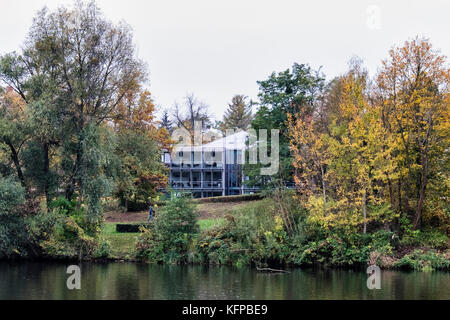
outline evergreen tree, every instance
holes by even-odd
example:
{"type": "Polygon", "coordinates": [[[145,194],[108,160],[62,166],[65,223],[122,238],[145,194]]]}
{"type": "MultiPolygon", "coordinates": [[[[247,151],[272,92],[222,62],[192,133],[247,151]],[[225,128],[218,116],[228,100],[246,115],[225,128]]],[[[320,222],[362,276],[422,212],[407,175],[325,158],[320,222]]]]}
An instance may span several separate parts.
{"type": "Polygon", "coordinates": [[[246,131],[249,127],[253,119],[252,110],[252,104],[247,102],[247,97],[241,95],[237,95],[233,97],[233,98],[231,103],[226,111],[222,121],[219,126],[220,129],[225,132],[228,129],[241,130],[246,131]]]}
{"type": "Polygon", "coordinates": [[[165,128],[170,134],[172,131],[173,125],[171,120],[170,119],[169,111],[168,110],[164,110],[160,123],[160,128],[165,128]]]}

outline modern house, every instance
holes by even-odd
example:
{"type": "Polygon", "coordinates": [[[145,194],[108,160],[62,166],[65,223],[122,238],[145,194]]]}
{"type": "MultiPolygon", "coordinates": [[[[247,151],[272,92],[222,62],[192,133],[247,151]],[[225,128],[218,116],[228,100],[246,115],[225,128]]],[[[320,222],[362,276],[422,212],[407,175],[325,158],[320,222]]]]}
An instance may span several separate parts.
{"type": "Polygon", "coordinates": [[[243,174],[243,169],[248,137],[247,133],[242,131],[200,146],[177,146],[175,150],[172,154],[165,152],[163,156],[163,162],[170,168],[169,181],[169,185],[172,190],[176,191],[192,193],[194,198],[200,198],[235,195],[251,194],[257,191],[257,189],[244,187],[244,182],[246,179],[243,174]]]}

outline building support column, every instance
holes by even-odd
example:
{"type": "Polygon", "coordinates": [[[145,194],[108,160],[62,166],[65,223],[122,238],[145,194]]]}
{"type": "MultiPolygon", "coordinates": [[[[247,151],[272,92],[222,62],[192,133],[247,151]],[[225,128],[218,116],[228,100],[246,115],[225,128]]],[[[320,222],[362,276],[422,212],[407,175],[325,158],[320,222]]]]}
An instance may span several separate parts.
{"type": "Polygon", "coordinates": [[[224,148],[222,154],[222,189],[222,196],[226,196],[226,160],[226,148],[224,148]]]}

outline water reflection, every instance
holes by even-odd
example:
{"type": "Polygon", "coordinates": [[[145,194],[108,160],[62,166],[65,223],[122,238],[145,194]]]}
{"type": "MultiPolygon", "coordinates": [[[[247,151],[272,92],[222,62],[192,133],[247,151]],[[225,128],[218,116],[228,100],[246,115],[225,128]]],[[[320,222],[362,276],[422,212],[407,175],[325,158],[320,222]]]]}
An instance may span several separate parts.
{"type": "Polygon", "coordinates": [[[251,269],[244,268],[240,269],[224,267],[190,266],[151,266],[143,264],[121,263],[99,264],[82,264],[82,289],[78,291],[69,291],[66,286],[67,275],[65,270],[69,264],[24,262],[0,262],[0,299],[46,299],[55,300],[78,299],[98,300],[103,299],[145,299],[149,300],[186,299],[255,299],[260,300],[271,299],[278,300],[287,299],[292,300],[323,299],[450,299],[450,273],[438,272],[431,273],[383,271],[381,279],[382,290],[368,290],[366,286],[367,275],[362,271],[342,270],[327,270],[295,269],[289,274],[282,275],[258,273],[251,269]]]}

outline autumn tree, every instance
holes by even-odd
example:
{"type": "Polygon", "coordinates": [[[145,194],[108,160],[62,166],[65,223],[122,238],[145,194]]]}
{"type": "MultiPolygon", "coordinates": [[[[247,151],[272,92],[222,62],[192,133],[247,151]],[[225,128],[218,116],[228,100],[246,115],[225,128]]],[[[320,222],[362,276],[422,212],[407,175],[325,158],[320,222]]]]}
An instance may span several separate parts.
{"type": "Polygon", "coordinates": [[[161,154],[159,150],[163,148],[170,149],[169,132],[164,128],[158,128],[154,116],[155,108],[149,91],[137,89],[128,91],[124,99],[119,103],[113,118],[114,128],[117,138],[115,153],[118,157],[119,165],[115,179],[116,187],[114,192],[119,199],[122,206],[129,210],[144,209],[157,198],[157,194],[167,186],[167,170],[160,160],[161,154]]]}
{"type": "Polygon", "coordinates": [[[388,161],[389,156],[384,150],[389,150],[388,143],[384,136],[379,110],[370,100],[371,94],[367,72],[362,68],[361,61],[353,59],[348,73],[332,82],[312,108],[303,108],[302,112],[290,117],[291,147],[293,151],[296,183],[303,200],[310,209],[309,221],[327,229],[340,228],[350,231],[361,226],[365,234],[369,222],[383,223],[392,221],[393,215],[385,208],[386,200],[384,192],[386,175],[389,170],[388,161]]]}
{"type": "Polygon", "coordinates": [[[390,58],[383,61],[382,67],[377,77],[377,91],[379,102],[382,106],[382,119],[384,127],[395,140],[396,148],[394,154],[399,168],[399,177],[395,180],[398,201],[393,203],[399,211],[405,212],[412,219],[414,228],[419,228],[425,212],[427,217],[438,216],[445,220],[445,209],[435,205],[443,201],[433,202],[428,201],[430,191],[438,192],[442,198],[448,193],[448,178],[449,118],[449,69],[445,58],[433,49],[431,43],[426,39],[416,38],[410,41],[406,41],[402,47],[394,47],[390,52],[390,58]]]}

